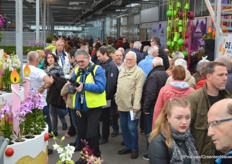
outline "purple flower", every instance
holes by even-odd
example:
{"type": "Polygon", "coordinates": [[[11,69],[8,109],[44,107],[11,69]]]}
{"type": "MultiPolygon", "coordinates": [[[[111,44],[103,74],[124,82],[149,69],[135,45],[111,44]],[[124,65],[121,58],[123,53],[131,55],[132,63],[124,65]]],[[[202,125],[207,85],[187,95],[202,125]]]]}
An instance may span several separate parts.
{"type": "Polygon", "coordinates": [[[4,114],[0,114],[0,119],[4,118],[5,115],[4,114]]]}
{"type": "Polygon", "coordinates": [[[5,113],[9,115],[10,117],[11,113],[10,104],[6,104],[1,110],[2,113],[5,113]]]}
{"type": "Polygon", "coordinates": [[[199,45],[201,47],[205,46],[205,40],[204,42],[203,38],[199,38],[201,39],[198,39],[199,45]]]}

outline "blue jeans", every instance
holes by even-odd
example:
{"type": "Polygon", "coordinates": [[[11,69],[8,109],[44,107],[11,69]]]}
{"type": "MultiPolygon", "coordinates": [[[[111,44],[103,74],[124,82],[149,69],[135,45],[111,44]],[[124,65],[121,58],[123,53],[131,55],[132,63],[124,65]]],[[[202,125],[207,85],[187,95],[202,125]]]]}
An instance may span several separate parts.
{"type": "Polygon", "coordinates": [[[121,112],[121,111],[119,112],[120,118],[120,124],[122,132],[123,139],[126,149],[131,149],[133,151],[138,151],[138,130],[137,125],[139,120],[137,119],[132,121],[130,116],[130,112],[121,112]]]}
{"type": "Polygon", "coordinates": [[[152,109],[149,109],[149,113],[151,114],[146,115],[148,114],[144,114],[144,130],[147,142],[147,150],[149,145],[148,139],[150,134],[152,130],[152,126],[153,118],[154,108],[150,108],[152,109]]]}
{"type": "Polygon", "coordinates": [[[76,110],[74,109],[70,109],[72,121],[72,123],[75,129],[76,133],[76,141],[75,142],[77,146],[79,143],[78,133],[77,122],[77,117],[76,110]]]}

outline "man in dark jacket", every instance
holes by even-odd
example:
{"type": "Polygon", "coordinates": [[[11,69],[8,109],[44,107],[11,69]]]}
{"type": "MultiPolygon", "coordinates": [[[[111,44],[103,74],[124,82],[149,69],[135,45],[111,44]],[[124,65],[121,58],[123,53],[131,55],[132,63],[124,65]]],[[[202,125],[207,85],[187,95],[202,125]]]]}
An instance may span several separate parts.
{"type": "Polygon", "coordinates": [[[140,51],[142,45],[141,42],[138,41],[134,42],[133,48],[130,50],[136,53],[137,59],[137,64],[143,59],[143,55],[140,51]]]}
{"type": "Polygon", "coordinates": [[[159,47],[159,58],[160,56],[163,60],[163,63],[166,71],[169,67],[169,61],[168,57],[165,53],[161,47],[160,38],[158,37],[153,37],[152,39],[151,37],[150,44],[151,46],[155,46],[159,47]]]}
{"type": "MultiPolygon", "coordinates": [[[[159,57],[155,57],[152,62],[153,69],[152,69],[148,75],[143,88],[142,101],[142,107],[144,114],[145,112],[144,119],[144,127],[146,138],[148,139],[149,136],[148,136],[152,130],[152,124],[154,108],[160,89],[164,86],[166,81],[168,77],[168,74],[167,74],[163,65],[163,59],[159,57]]],[[[148,159],[148,155],[144,153],[143,157],[144,159],[148,159]]],[[[148,146],[148,141],[147,143],[147,148],[148,146]]]]}
{"type": "MultiPolygon", "coordinates": [[[[216,155],[220,155],[218,151],[217,153],[213,144],[211,140],[207,135],[207,113],[209,109],[213,104],[222,99],[231,97],[231,93],[227,90],[225,88],[227,80],[227,72],[226,67],[224,64],[217,62],[209,62],[206,67],[205,71],[206,79],[206,83],[202,88],[198,89],[191,93],[185,98],[188,99],[191,104],[191,121],[190,125],[191,133],[193,136],[195,140],[197,150],[200,156],[201,155],[209,156],[216,155]]],[[[213,160],[211,160],[206,158],[201,160],[202,163],[213,163],[213,160]]]]}
{"type": "Polygon", "coordinates": [[[110,127],[110,110],[111,104],[114,98],[114,94],[116,93],[117,82],[118,72],[118,68],[109,56],[109,54],[107,48],[103,47],[100,47],[97,51],[97,57],[101,64],[100,64],[103,69],[104,69],[106,77],[106,93],[107,105],[102,107],[101,119],[102,121],[102,135],[99,141],[99,144],[104,144],[108,142],[110,127]]]}

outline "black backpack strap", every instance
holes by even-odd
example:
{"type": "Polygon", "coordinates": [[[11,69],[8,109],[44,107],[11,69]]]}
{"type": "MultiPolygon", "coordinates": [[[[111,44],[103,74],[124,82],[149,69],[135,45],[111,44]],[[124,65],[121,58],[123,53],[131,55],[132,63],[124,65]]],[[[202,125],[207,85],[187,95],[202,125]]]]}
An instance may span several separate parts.
{"type": "Polygon", "coordinates": [[[94,64],[93,63],[90,71],[90,72],[93,78],[95,84],[95,75],[93,71],[94,70],[96,65],[94,64]]]}

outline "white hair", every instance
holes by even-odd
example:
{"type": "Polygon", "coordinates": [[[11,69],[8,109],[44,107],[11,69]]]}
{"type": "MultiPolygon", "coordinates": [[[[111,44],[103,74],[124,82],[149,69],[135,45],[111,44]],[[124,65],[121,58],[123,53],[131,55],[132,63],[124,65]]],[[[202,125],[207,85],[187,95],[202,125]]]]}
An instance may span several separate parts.
{"type": "Polygon", "coordinates": [[[56,43],[56,45],[57,47],[59,43],[62,43],[64,46],[64,42],[62,40],[58,40],[56,43]]]}
{"type": "Polygon", "coordinates": [[[124,48],[121,47],[116,50],[123,52],[121,53],[124,54],[125,52],[124,48]]]}
{"type": "Polygon", "coordinates": [[[205,63],[210,61],[206,59],[201,59],[203,60],[200,60],[197,64],[197,65],[196,69],[199,73],[204,63],[205,63]]]}
{"type": "Polygon", "coordinates": [[[144,52],[146,52],[149,48],[148,44],[147,46],[144,46],[143,51],[144,52]]]}
{"type": "Polygon", "coordinates": [[[138,49],[141,48],[142,45],[140,41],[135,41],[133,45],[133,49],[134,48],[138,49]]]}
{"type": "Polygon", "coordinates": [[[177,51],[173,53],[173,58],[180,58],[184,59],[184,54],[182,52],[178,51],[177,51]]]}
{"type": "Polygon", "coordinates": [[[162,65],[163,67],[163,59],[160,57],[156,57],[152,60],[152,64],[156,66],[158,65],[162,65]]]}
{"type": "Polygon", "coordinates": [[[125,58],[125,60],[128,54],[133,54],[134,55],[134,59],[138,60],[137,59],[137,56],[135,52],[131,51],[130,51],[126,54],[125,58]]]}
{"type": "Polygon", "coordinates": [[[158,52],[158,50],[159,50],[157,46],[152,46],[148,48],[148,55],[151,55],[152,57],[152,54],[158,52]]]}
{"type": "Polygon", "coordinates": [[[27,58],[28,62],[34,62],[39,58],[39,54],[35,51],[31,51],[27,54],[27,58]]]}
{"type": "Polygon", "coordinates": [[[187,69],[187,64],[186,60],[182,59],[177,59],[174,64],[175,64],[175,66],[181,65],[182,66],[186,69],[187,69]]]}

